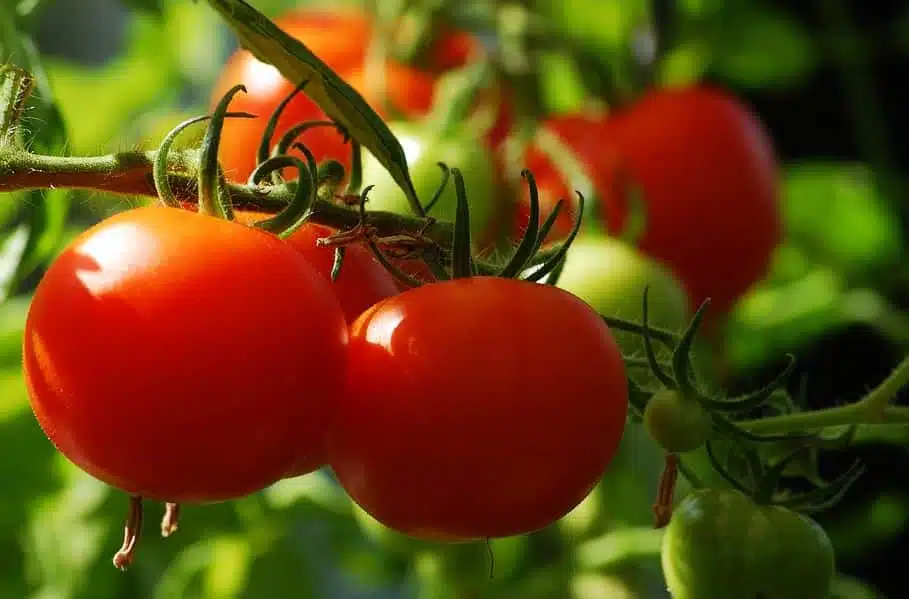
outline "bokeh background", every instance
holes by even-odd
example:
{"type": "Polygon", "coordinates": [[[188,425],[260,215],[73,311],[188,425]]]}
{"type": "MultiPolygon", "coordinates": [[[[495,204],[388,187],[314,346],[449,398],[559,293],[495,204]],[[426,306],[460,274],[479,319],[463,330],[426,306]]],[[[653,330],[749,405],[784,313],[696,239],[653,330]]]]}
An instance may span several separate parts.
{"type": "MultiPolygon", "coordinates": [[[[228,504],[185,508],[184,525],[175,537],[162,541],[149,524],[137,563],[125,574],[114,570],[109,561],[120,540],[127,499],[78,471],[54,452],[30,413],[19,370],[21,332],[30,291],[40,273],[39,269],[4,291],[0,334],[0,598],[60,599],[395,598],[664,599],[659,566],[659,533],[650,529],[650,505],[662,459],[658,450],[635,428],[623,440],[623,455],[590,500],[563,522],[528,537],[492,542],[493,578],[486,546],[433,547],[387,536],[358,514],[326,473],[280,483],[258,495],[228,504]],[[591,528],[588,523],[604,512],[608,525],[591,528]]],[[[905,260],[909,214],[906,168],[909,157],[909,92],[903,82],[909,68],[909,4],[892,0],[860,1],[681,0],[656,4],[677,38],[661,77],[666,84],[711,80],[745,98],[768,125],[784,168],[784,210],[788,235],[766,280],[740,302],[726,327],[721,362],[726,385],[733,391],[766,379],[793,351],[812,406],[834,405],[856,399],[885,376],[909,348],[909,267],[905,260]]],[[[45,78],[61,109],[69,154],[93,154],[154,145],[180,120],[207,111],[211,84],[237,42],[209,7],[186,0],[32,0],[16,5],[44,62],[45,78]]],[[[841,599],[909,597],[904,568],[909,542],[909,430],[905,427],[863,428],[848,456],[861,455],[870,471],[840,505],[819,517],[835,542],[842,576],[834,592],[841,599]]],[[[608,61],[609,33],[621,29],[636,2],[612,0],[528,0],[526,4],[555,20],[565,35],[608,61]]],[[[92,192],[53,191],[53,199],[70,210],[45,215],[67,237],[132,201],[92,192]]],[[[254,0],[253,5],[271,17],[310,3],[301,0],[254,0]]],[[[561,78],[547,98],[552,111],[573,109],[561,78]]],[[[6,245],[16,204],[4,198],[0,207],[6,245]]],[[[22,48],[3,39],[5,59],[22,60],[22,48]]],[[[26,126],[47,126],[50,115],[30,114],[26,126]]],[[[162,513],[152,506],[150,524],[162,513]]],[[[30,194],[15,194],[26,205],[30,194]]]]}

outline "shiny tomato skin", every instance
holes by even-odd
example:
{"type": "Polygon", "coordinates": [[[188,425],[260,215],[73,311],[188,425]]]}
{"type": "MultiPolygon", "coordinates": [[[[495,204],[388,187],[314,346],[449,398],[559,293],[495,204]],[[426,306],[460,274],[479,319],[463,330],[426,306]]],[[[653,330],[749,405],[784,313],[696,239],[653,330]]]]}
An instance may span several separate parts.
{"type": "Polygon", "coordinates": [[[664,534],[661,554],[664,577],[673,599],[728,599],[732,597],[744,599],[826,599],[835,573],[834,549],[828,536],[818,524],[806,516],[782,507],[759,505],[738,490],[703,489],[691,493],[678,505],[664,534]]]}
{"type": "Polygon", "coordinates": [[[91,475],[126,492],[156,500],[180,502],[215,502],[250,494],[274,482],[294,464],[324,450],[324,428],[329,405],[343,384],[346,365],[347,331],[341,307],[324,280],[299,253],[273,235],[238,224],[179,209],[146,207],[120,213],[85,231],[66,248],[45,273],[31,302],[24,338],[24,373],[32,407],[42,428],[61,453],[91,475]]]}
{"type": "MultiPolygon", "coordinates": [[[[330,285],[341,306],[347,321],[352,322],[363,312],[372,305],[399,292],[398,284],[392,275],[381,265],[368,248],[362,245],[353,245],[347,246],[341,271],[335,281],[331,282],[331,274],[334,263],[334,248],[317,246],[317,241],[338,232],[329,227],[311,222],[305,224],[286,238],[287,242],[304,256],[309,263],[330,285]]],[[[270,216],[266,214],[243,211],[237,211],[236,220],[247,225],[270,216]]]]}
{"type": "Polygon", "coordinates": [[[349,384],[336,404],[328,434],[329,462],[339,480],[357,504],[385,526],[412,537],[432,541],[455,542],[516,535],[542,528],[559,519],[584,499],[607,468],[621,439],[627,413],[627,387],[622,360],[610,331],[586,303],[559,289],[528,282],[487,276],[429,284],[381,302],[363,314],[351,327],[349,384]]]}
{"type": "MultiPolygon", "coordinates": [[[[713,301],[708,317],[726,312],[765,272],[782,235],[776,156],[768,133],[751,109],[726,92],[705,85],[685,88],[652,90],[636,102],[612,114],[600,132],[606,146],[612,145],[619,154],[619,164],[640,187],[646,207],[647,224],[638,244],[642,250],[669,266],[685,285],[695,307],[708,297],[713,301]]],[[[600,203],[608,227],[614,232],[622,228],[627,220],[627,203],[614,199],[600,203]]]]}

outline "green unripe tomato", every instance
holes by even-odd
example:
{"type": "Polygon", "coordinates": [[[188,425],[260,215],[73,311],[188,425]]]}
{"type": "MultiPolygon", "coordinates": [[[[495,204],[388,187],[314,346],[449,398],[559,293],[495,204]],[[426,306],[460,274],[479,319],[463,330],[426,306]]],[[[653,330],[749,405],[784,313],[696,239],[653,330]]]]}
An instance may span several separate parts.
{"type": "MultiPolygon", "coordinates": [[[[487,149],[482,139],[467,130],[450,131],[441,136],[419,123],[390,123],[391,130],[403,147],[418,198],[426,206],[442,183],[443,173],[437,163],[443,162],[450,168],[459,168],[463,175],[470,213],[472,240],[477,244],[485,241],[501,206],[497,192],[496,176],[493,157],[487,149]]],[[[369,153],[363,152],[363,184],[376,186],[370,193],[367,209],[393,212],[406,215],[413,215],[406,196],[382,164],[369,153]]],[[[452,176],[443,194],[430,212],[430,216],[443,221],[454,222],[457,203],[454,181],[452,176]]]]}
{"type": "Polygon", "coordinates": [[[734,489],[705,489],[691,493],[676,508],[664,535],[661,554],[664,577],[673,599],[827,599],[835,572],[834,550],[826,532],[812,519],[783,507],[759,505],[746,495],[734,489]]]}
{"type": "MultiPolygon", "coordinates": [[[[685,329],[693,313],[683,286],[668,270],[624,241],[593,233],[578,236],[569,250],[557,286],[570,292],[584,300],[600,314],[634,322],[641,322],[644,289],[649,285],[648,304],[648,323],[652,326],[677,332],[685,329]]],[[[613,330],[613,334],[624,356],[642,358],[646,355],[643,337],[637,333],[613,330]]],[[[708,369],[706,348],[696,342],[692,360],[697,373],[703,378],[708,369]]],[[[658,383],[647,368],[632,368],[627,371],[640,384],[658,388],[658,383]]],[[[668,361],[669,353],[661,343],[653,343],[659,360],[668,361]]]]}
{"type": "Polygon", "coordinates": [[[650,436],[669,453],[683,453],[695,450],[708,440],[712,431],[712,421],[709,413],[696,399],[687,397],[677,390],[671,389],[664,389],[654,394],[648,402],[644,412],[644,425],[650,436]]]}

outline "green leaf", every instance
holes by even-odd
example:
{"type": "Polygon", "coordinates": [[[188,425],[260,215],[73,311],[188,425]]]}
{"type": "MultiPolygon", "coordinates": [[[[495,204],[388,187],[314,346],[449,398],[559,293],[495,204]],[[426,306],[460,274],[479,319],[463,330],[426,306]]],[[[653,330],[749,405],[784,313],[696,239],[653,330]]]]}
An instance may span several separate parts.
{"type": "Polygon", "coordinates": [[[218,11],[239,37],[241,44],[260,60],[276,67],[283,76],[296,85],[307,79],[306,94],[330,117],[342,124],[354,138],[372,153],[389,172],[405,193],[415,212],[422,216],[422,209],[410,176],[403,148],[382,120],[363,98],[302,43],[280,29],[264,15],[242,0],[208,0],[209,4],[218,11]]]}
{"type": "Polygon", "coordinates": [[[818,52],[808,31],[797,21],[785,13],[763,5],[758,7],[740,8],[728,11],[728,17],[717,23],[716,33],[712,40],[711,57],[713,70],[726,79],[744,86],[754,88],[785,87],[804,80],[817,66],[818,52]]]}
{"type": "Polygon", "coordinates": [[[785,172],[783,205],[785,227],[792,243],[816,261],[833,266],[847,277],[860,278],[869,271],[887,268],[899,264],[903,256],[904,238],[897,216],[875,187],[874,172],[864,165],[851,163],[832,163],[816,162],[790,166],[785,172]]]}

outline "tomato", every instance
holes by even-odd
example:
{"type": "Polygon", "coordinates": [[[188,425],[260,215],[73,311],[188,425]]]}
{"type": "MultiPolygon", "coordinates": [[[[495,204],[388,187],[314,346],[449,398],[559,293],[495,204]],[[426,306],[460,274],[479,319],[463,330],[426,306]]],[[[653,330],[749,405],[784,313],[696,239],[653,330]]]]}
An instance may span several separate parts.
{"type": "MultiPolygon", "coordinates": [[[[256,165],[256,152],[269,117],[295,87],[273,67],[257,60],[248,51],[241,49],[228,59],[213,89],[212,102],[213,107],[228,90],[238,83],[246,85],[248,93],[236,96],[231,105],[232,110],[249,112],[259,115],[258,119],[229,119],[224,123],[220,159],[230,180],[245,181],[256,165]]],[[[365,73],[367,49],[373,26],[364,12],[332,8],[330,12],[299,10],[289,12],[274,22],[286,32],[301,41],[366,99],[381,117],[387,115],[380,99],[369,86],[365,73]]],[[[391,107],[406,118],[414,118],[427,113],[431,107],[436,79],[441,69],[460,67],[481,54],[482,46],[472,35],[456,30],[445,30],[436,41],[429,55],[440,62],[420,69],[389,60],[384,64],[387,99],[391,107]]],[[[299,138],[319,161],[330,158],[340,161],[347,168],[350,164],[350,147],[336,130],[330,127],[319,127],[308,131],[299,138]]],[[[285,109],[275,131],[275,141],[295,124],[310,120],[325,120],[327,116],[304,92],[296,96],[285,109]]],[[[502,137],[507,117],[504,112],[492,134],[502,137]]]]}
{"type": "MultiPolygon", "coordinates": [[[[552,116],[541,124],[548,134],[555,136],[572,155],[589,179],[598,196],[614,192],[613,170],[603,166],[608,164],[604,148],[601,130],[605,122],[605,114],[578,114],[552,116]]],[[[524,153],[524,167],[532,171],[538,188],[542,222],[561,198],[566,201],[546,241],[551,242],[561,240],[568,236],[577,218],[575,207],[577,182],[569,183],[546,153],[536,145],[529,145],[524,153]]],[[[515,215],[513,237],[520,237],[529,222],[529,187],[523,183],[518,191],[517,211],[515,215]]],[[[595,198],[584,198],[591,201],[595,198]]]]}
{"type": "MultiPolygon", "coordinates": [[[[427,264],[421,259],[391,259],[392,263],[400,270],[424,284],[437,281],[437,278],[427,264]]],[[[396,279],[396,284],[401,292],[407,290],[412,287],[396,279]]]]}
{"type": "MultiPolygon", "coordinates": [[[[691,316],[691,309],[684,289],[676,278],[665,268],[626,242],[596,234],[586,234],[576,238],[569,250],[557,285],[586,301],[600,314],[641,323],[644,288],[649,286],[648,303],[648,321],[650,325],[674,331],[684,329],[691,316]]],[[[643,337],[638,333],[615,331],[614,335],[625,356],[643,358],[645,354],[643,337]]],[[[656,379],[650,374],[648,369],[638,368],[629,372],[641,383],[654,383],[656,379]]],[[[668,359],[668,353],[660,343],[653,343],[659,357],[668,359]]]]}
{"type": "MultiPolygon", "coordinates": [[[[619,156],[616,163],[640,187],[646,207],[646,226],[639,241],[639,248],[668,266],[683,282],[695,307],[711,297],[710,319],[724,313],[765,273],[781,236],[778,175],[774,150],[767,132],[753,112],[728,93],[704,86],[684,88],[652,90],[635,103],[612,114],[600,130],[605,148],[613,147],[619,156]]],[[[611,232],[624,227],[628,216],[627,203],[618,200],[621,194],[606,197],[599,205],[611,232]]],[[[614,155],[611,149],[603,149],[603,156],[614,155]]]]}
{"type": "MultiPolygon", "coordinates": [[[[334,282],[331,281],[331,274],[334,263],[334,248],[316,246],[318,240],[337,232],[326,226],[314,223],[306,223],[285,240],[303,255],[306,259],[324,279],[330,283],[332,290],[339,301],[347,321],[351,322],[372,305],[399,292],[398,284],[392,275],[381,265],[368,248],[362,245],[347,246],[340,274],[334,282]]],[[[243,211],[236,211],[236,220],[245,224],[250,224],[270,216],[266,214],[243,211]]]]}
{"type": "Polygon", "coordinates": [[[30,307],[24,335],[24,374],[33,410],[46,435],[67,458],[94,477],[134,495],[170,502],[213,502],[245,495],[267,486],[310,455],[322,451],[328,408],[344,383],[348,337],[342,310],[329,286],[299,253],[274,235],[247,226],[180,209],[147,207],[119,213],[82,233],[54,261],[39,284],[30,307]]]}
{"type": "Polygon", "coordinates": [[[713,429],[712,420],[709,413],[696,399],[685,397],[680,391],[673,389],[662,389],[652,396],[645,407],[643,420],[648,434],[664,449],[670,453],[684,453],[696,450],[709,440],[713,429]]]}
{"type": "Polygon", "coordinates": [[[623,432],[627,410],[627,388],[622,360],[610,331],[594,312],[578,298],[556,288],[513,279],[478,277],[429,284],[387,299],[366,311],[350,328],[350,369],[345,392],[335,406],[328,435],[329,464],[350,496],[377,521],[403,534],[423,540],[453,542],[517,535],[544,527],[565,515],[586,497],[609,465],[623,432]]]}
{"type": "MultiPolygon", "coordinates": [[[[392,131],[402,144],[418,196],[425,206],[443,181],[443,173],[437,163],[442,162],[451,168],[460,168],[463,174],[470,212],[472,240],[480,246],[488,240],[499,213],[504,205],[500,198],[496,172],[491,153],[485,149],[481,140],[468,130],[460,129],[442,136],[420,123],[397,122],[389,125],[392,131]]],[[[367,209],[413,214],[403,192],[382,164],[371,155],[365,155],[363,166],[363,181],[365,185],[374,185],[367,204],[367,209]]],[[[454,180],[451,176],[446,189],[430,213],[434,218],[450,222],[454,220],[457,202],[454,180]]]]}
{"type": "Polygon", "coordinates": [[[746,599],[826,599],[835,571],[834,551],[830,539],[822,528],[810,518],[782,507],[761,505],[737,490],[707,490],[694,491],[683,500],[675,510],[663,537],[662,566],[668,588],[674,599],[727,599],[731,597],[746,599]]]}

